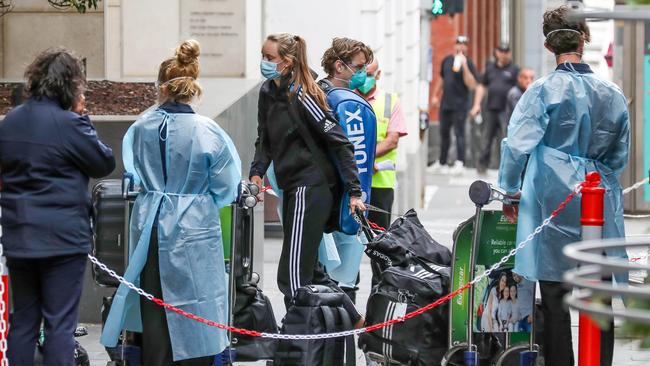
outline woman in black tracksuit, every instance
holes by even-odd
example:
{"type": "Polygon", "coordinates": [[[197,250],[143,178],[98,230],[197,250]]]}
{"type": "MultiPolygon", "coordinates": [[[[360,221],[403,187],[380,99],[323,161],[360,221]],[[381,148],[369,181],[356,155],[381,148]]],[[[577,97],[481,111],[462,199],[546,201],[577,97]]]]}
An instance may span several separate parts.
{"type": "MultiPolygon", "coordinates": [[[[287,307],[296,290],[302,286],[310,284],[334,285],[318,262],[318,247],[333,206],[339,204],[329,189],[333,179],[341,179],[343,187],[350,195],[349,208],[364,210],[353,148],[342,128],[328,110],[324,94],[316,83],[307,64],[306,43],[301,37],[288,34],[270,35],[262,48],[261,73],[268,79],[261,87],[258,108],[258,138],[255,145],[256,150],[250,173],[251,181],[261,186],[263,177],[269,165],[273,161],[279,187],[284,191],[283,210],[283,221],[284,239],[277,280],[280,291],[284,294],[287,307]],[[308,133],[316,146],[308,146],[303,133],[308,133]],[[326,156],[332,157],[333,162],[322,158],[326,156]]],[[[346,307],[357,326],[361,325],[363,318],[356,310],[350,300],[346,298],[346,307]]]]}

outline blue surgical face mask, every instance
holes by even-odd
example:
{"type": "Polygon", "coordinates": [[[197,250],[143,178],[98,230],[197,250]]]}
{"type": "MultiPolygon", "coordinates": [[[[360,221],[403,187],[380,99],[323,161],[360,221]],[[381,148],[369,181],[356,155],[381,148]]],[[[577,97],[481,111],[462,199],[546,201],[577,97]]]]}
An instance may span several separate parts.
{"type": "Polygon", "coordinates": [[[282,75],[281,74],[277,69],[278,67],[278,63],[276,63],[266,60],[262,59],[260,65],[261,74],[266,78],[269,79],[273,79],[277,78],[282,75]]]}

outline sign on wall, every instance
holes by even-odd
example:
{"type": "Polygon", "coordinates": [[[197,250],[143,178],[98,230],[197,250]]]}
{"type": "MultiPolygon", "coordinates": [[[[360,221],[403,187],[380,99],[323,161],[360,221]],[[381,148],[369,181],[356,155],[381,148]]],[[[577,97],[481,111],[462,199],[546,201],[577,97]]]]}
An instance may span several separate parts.
{"type": "Polygon", "coordinates": [[[245,72],[245,21],[246,1],[236,0],[183,0],[180,6],[180,31],[182,40],[192,38],[200,42],[201,46],[201,54],[200,59],[202,76],[221,77],[243,77],[245,72]]]}

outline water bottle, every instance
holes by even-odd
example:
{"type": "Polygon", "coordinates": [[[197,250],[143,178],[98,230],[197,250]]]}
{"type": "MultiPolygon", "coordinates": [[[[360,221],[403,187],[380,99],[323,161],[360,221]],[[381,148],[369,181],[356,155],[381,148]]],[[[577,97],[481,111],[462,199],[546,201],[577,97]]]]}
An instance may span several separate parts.
{"type": "Polygon", "coordinates": [[[461,70],[462,62],[462,55],[460,54],[456,54],[454,58],[452,69],[452,71],[456,73],[460,71],[461,70]]]}

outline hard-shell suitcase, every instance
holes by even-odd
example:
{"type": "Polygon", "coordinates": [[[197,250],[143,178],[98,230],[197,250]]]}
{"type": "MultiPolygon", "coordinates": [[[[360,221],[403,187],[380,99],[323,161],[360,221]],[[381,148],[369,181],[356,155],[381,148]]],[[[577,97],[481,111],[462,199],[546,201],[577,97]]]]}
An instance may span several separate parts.
{"type": "MultiPolygon", "coordinates": [[[[96,257],[119,275],[123,275],[125,268],[126,231],[125,226],[125,201],[122,194],[122,181],[117,179],[106,179],[98,182],[92,189],[93,215],[93,238],[92,253],[96,257]]],[[[117,287],[120,283],[94,265],[92,267],[94,280],[99,286],[117,287]]]]}

